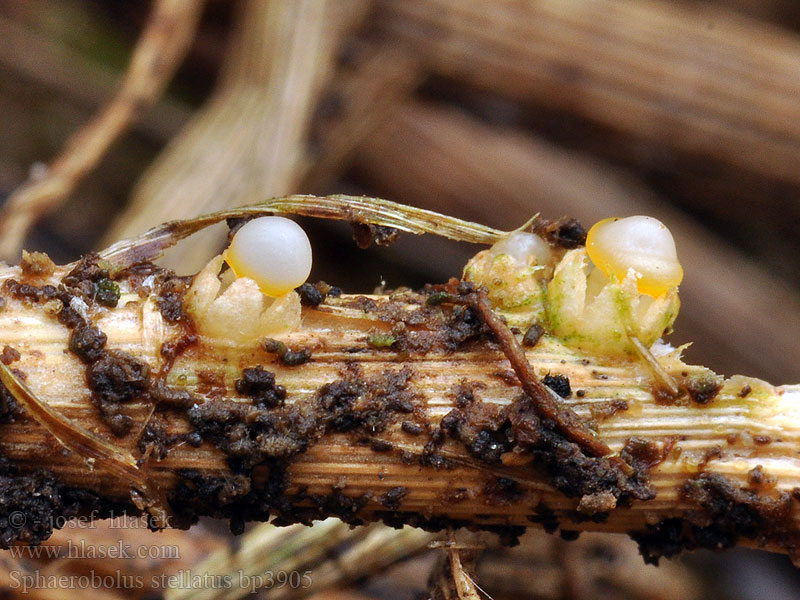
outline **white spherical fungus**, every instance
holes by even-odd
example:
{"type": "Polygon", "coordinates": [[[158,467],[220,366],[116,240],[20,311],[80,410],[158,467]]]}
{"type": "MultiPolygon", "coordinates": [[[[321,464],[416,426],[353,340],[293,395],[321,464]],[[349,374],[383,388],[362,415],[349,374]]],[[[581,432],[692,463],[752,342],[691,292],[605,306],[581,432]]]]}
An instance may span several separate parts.
{"type": "Polygon", "coordinates": [[[268,216],[254,219],[248,222],[237,231],[223,256],[237,277],[248,277],[256,282],[265,295],[275,297],[282,296],[305,282],[309,275],[312,263],[312,250],[307,236],[301,227],[292,220],[277,216],[268,216]]]}
{"type": "Polygon", "coordinates": [[[589,231],[586,242],[586,250],[593,263],[609,278],[613,276],[621,283],[632,270],[639,292],[654,297],[658,297],[679,284],[683,277],[683,270],[678,260],[674,239],[665,225],[655,218],[644,216],[632,216],[625,218],[609,218],[596,223],[589,231]]]}
{"type": "Polygon", "coordinates": [[[490,251],[494,256],[506,254],[516,261],[520,266],[541,265],[547,265],[551,257],[551,250],[546,241],[536,234],[518,231],[512,233],[496,243],[491,247],[490,251]]]}

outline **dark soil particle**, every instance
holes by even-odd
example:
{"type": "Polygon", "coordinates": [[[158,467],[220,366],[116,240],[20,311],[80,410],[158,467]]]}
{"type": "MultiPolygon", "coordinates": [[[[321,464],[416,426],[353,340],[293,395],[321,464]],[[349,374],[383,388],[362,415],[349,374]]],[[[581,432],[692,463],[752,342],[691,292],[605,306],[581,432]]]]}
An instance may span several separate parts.
{"type": "Polygon", "coordinates": [[[522,342],[524,346],[529,347],[535,347],[541,338],[544,333],[544,328],[537,323],[533,323],[528,329],[524,335],[522,342]]]}
{"type": "Polygon", "coordinates": [[[6,345],[2,348],[2,353],[0,353],[0,362],[7,366],[19,360],[21,356],[19,352],[14,348],[10,346],[6,345]]]}
{"type": "Polygon", "coordinates": [[[567,249],[571,249],[579,247],[585,244],[587,232],[577,220],[570,218],[564,218],[550,222],[540,222],[535,224],[535,232],[544,237],[551,245],[567,249]]]}
{"type": "Polygon", "coordinates": [[[509,426],[506,420],[507,409],[496,405],[480,402],[474,402],[474,388],[468,384],[462,383],[457,386],[456,404],[461,407],[453,409],[443,417],[440,426],[441,430],[463,443],[468,452],[473,456],[490,465],[499,463],[503,454],[511,449],[512,439],[509,426]]]}
{"type": "Polygon", "coordinates": [[[186,410],[198,401],[193,394],[187,390],[182,388],[173,388],[159,380],[151,386],[149,391],[150,399],[155,403],[157,410],[164,410],[168,409],[182,411],[186,410]]]}
{"type": "Polygon", "coordinates": [[[393,444],[385,440],[375,439],[370,440],[370,447],[373,451],[378,452],[387,452],[393,450],[393,444]]]}
{"type": "Polygon", "coordinates": [[[772,442],[772,438],[768,436],[762,435],[754,435],[753,438],[754,443],[758,445],[766,445],[771,443],[772,442]]]}
{"type": "Polygon", "coordinates": [[[331,287],[322,282],[317,284],[305,283],[303,284],[295,290],[300,296],[301,305],[313,307],[318,306],[324,302],[330,288],[331,287]]]}
{"type": "Polygon", "coordinates": [[[722,377],[709,371],[702,374],[688,378],[685,383],[688,393],[692,401],[703,406],[707,405],[717,396],[723,385],[724,381],[722,377]]]}
{"type": "Polygon", "coordinates": [[[550,476],[550,483],[569,497],[579,497],[600,492],[611,492],[619,504],[625,504],[632,500],[649,500],[656,494],[647,481],[647,472],[654,458],[648,455],[647,459],[639,459],[638,454],[624,451],[620,458],[627,462],[628,467],[624,467],[621,460],[613,457],[595,457],[584,454],[578,444],[570,441],[554,429],[553,424],[539,418],[527,396],[523,395],[516,399],[507,409],[507,424],[501,425],[501,431],[507,427],[506,437],[510,440],[509,446],[530,452],[534,458],[533,464],[543,468],[550,476]]]}
{"type": "Polygon", "coordinates": [[[548,387],[561,397],[566,398],[570,397],[572,393],[569,380],[567,377],[559,374],[554,375],[548,374],[543,378],[542,383],[548,387]]]}
{"type": "MultiPolygon", "coordinates": [[[[615,399],[599,403],[593,403],[590,408],[590,413],[593,419],[597,421],[602,421],[611,417],[620,412],[628,410],[629,406],[627,401],[623,399],[615,399]]],[[[581,394],[582,390],[578,390],[575,394],[579,397],[585,396],[585,393],[581,394]]]]}
{"type": "Polygon", "coordinates": [[[629,439],[626,444],[620,452],[620,456],[628,464],[638,471],[643,471],[645,472],[663,462],[669,454],[677,441],[675,438],[668,438],[661,447],[654,442],[634,437],[629,439]]]}
{"type": "Polygon", "coordinates": [[[247,368],[242,371],[242,377],[235,382],[235,388],[238,393],[247,396],[251,398],[255,406],[261,409],[268,409],[282,406],[286,397],[286,391],[284,387],[280,385],[276,385],[275,376],[273,373],[264,369],[260,365],[252,368],[247,368]]]}
{"type": "Polygon", "coordinates": [[[95,295],[94,283],[102,279],[108,279],[110,265],[105,261],[101,259],[97,253],[91,252],[85,255],[81,258],[73,269],[62,278],[61,282],[66,288],[74,293],[83,291],[80,295],[87,301],[92,301],[95,295]]]}
{"type": "Polygon", "coordinates": [[[310,350],[306,349],[296,350],[292,350],[287,347],[285,343],[267,337],[263,342],[263,346],[266,351],[277,355],[283,364],[287,366],[299,366],[309,361],[312,355],[310,350]]]}
{"type": "MultiPolygon", "coordinates": [[[[175,527],[187,527],[196,521],[198,516],[208,516],[231,519],[231,530],[241,534],[240,528],[244,525],[243,507],[249,504],[258,504],[260,499],[257,494],[251,492],[251,478],[245,475],[229,474],[222,476],[206,475],[197,470],[183,469],[178,471],[179,481],[172,495],[171,503],[177,519],[175,527]],[[234,514],[238,516],[234,523],[234,514]]],[[[259,517],[270,516],[270,504],[268,498],[259,517]]],[[[281,486],[279,493],[286,487],[281,486]]]]}
{"type": "Polygon", "coordinates": [[[422,425],[417,424],[410,421],[403,421],[401,424],[402,431],[410,435],[420,435],[424,429],[422,425]]]}
{"type": "Polygon", "coordinates": [[[91,364],[88,370],[88,379],[90,389],[105,402],[116,403],[128,402],[142,396],[147,392],[150,382],[150,371],[148,365],[128,353],[117,350],[106,350],[102,357],[91,364]]]}
{"type": "Polygon", "coordinates": [[[115,435],[121,437],[129,433],[133,425],[133,419],[126,414],[123,404],[138,398],[146,398],[150,384],[150,374],[148,365],[129,354],[118,350],[105,350],[99,359],[89,365],[87,372],[88,385],[92,393],[92,402],[98,409],[101,417],[115,435]]]}
{"type": "Polygon", "coordinates": [[[407,488],[401,486],[397,486],[385,493],[380,499],[382,505],[391,510],[398,510],[402,501],[408,493],[407,488]]]}
{"type": "Polygon", "coordinates": [[[44,293],[40,287],[33,285],[19,282],[13,279],[8,279],[2,285],[4,293],[11,297],[21,300],[30,304],[38,302],[44,298],[44,293]]]}
{"type": "Polygon", "coordinates": [[[104,502],[94,493],[84,489],[66,487],[48,472],[40,470],[24,474],[14,465],[4,458],[0,458],[0,548],[6,549],[17,543],[36,545],[49,538],[54,528],[63,525],[69,519],[77,515],[79,510],[102,519],[119,507],[104,502]]]}
{"type": "Polygon", "coordinates": [[[454,403],[457,408],[463,409],[480,399],[477,392],[486,388],[486,384],[479,381],[469,381],[463,378],[459,383],[455,385],[453,389],[454,403]]]}
{"type": "Polygon", "coordinates": [[[102,398],[93,396],[92,401],[98,410],[100,416],[103,421],[109,428],[114,435],[118,437],[123,437],[130,433],[134,423],[132,417],[126,414],[124,408],[118,404],[108,402],[104,402],[102,398]]]}
{"type": "Polygon", "coordinates": [[[68,345],[69,350],[79,358],[84,364],[91,364],[103,357],[105,352],[104,348],[107,341],[107,336],[97,328],[82,322],[74,328],[70,334],[68,345]]]}
{"type": "Polygon", "coordinates": [[[761,465],[758,465],[748,472],[748,481],[752,487],[757,488],[774,485],[776,483],[776,479],[767,475],[761,465]]]}
{"type": "MultiPolygon", "coordinates": [[[[421,294],[399,293],[392,296],[389,301],[378,304],[372,299],[365,296],[360,296],[344,301],[342,306],[374,315],[377,319],[394,325],[390,333],[382,333],[371,336],[368,344],[374,347],[387,347],[401,354],[410,353],[426,353],[432,351],[452,352],[471,342],[492,339],[492,333],[470,307],[458,305],[444,309],[438,306],[427,306],[427,300],[439,294],[443,300],[453,297],[451,292],[444,292],[434,286],[428,286],[421,294]],[[406,309],[409,304],[415,304],[420,307],[413,310],[406,309]]],[[[455,290],[457,279],[447,285],[455,290]]]]}
{"type": "Polygon", "coordinates": [[[373,243],[380,246],[387,246],[394,242],[399,237],[400,231],[391,227],[358,222],[352,222],[353,230],[353,238],[359,248],[366,249],[370,247],[373,243]]]}
{"type": "Polygon", "coordinates": [[[157,305],[161,313],[165,320],[171,323],[183,322],[189,320],[183,309],[183,300],[191,284],[192,277],[180,277],[167,270],[160,270],[155,279],[155,291],[157,295],[157,305]]]}
{"type": "Polygon", "coordinates": [[[137,447],[142,454],[146,456],[153,456],[158,460],[163,460],[167,456],[169,448],[181,440],[183,436],[167,434],[168,427],[168,423],[161,417],[154,415],[150,420],[138,440],[137,447]]]}
{"type": "Polygon", "coordinates": [[[718,550],[732,547],[740,537],[755,540],[759,545],[776,544],[796,557],[800,546],[800,538],[791,518],[792,508],[790,494],[782,492],[775,497],[761,496],[754,490],[740,488],[722,475],[714,473],[703,473],[684,485],[681,495],[683,500],[698,508],[683,519],[674,518],[663,520],[646,531],[630,534],[637,542],[646,563],[657,564],[660,558],[673,556],[686,549],[704,548],[718,550]]]}
{"type": "Polygon", "coordinates": [[[432,442],[428,442],[423,448],[422,454],[418,460],[419,464],[424,467],[429,467],[435,470],[449,469],[453,467],[453,463],[437,451],[437,446],[432,442]]]}
{"type": "Polygon", "coordinates": [[[745,384],[741,389],[738,395],[742,398],[746,398],[752,391],[752,389],[750,385],[749,384],[745,384]]]}

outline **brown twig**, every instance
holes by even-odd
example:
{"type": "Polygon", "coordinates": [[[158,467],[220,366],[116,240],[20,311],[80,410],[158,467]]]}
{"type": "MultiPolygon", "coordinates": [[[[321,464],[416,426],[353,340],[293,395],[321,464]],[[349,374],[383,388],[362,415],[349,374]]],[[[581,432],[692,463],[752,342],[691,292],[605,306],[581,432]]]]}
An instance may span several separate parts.
{"type": "MultiPolygon", "coordinates": [[[[361,17],[364,1],[334,2],[311,0],[292,2],[250,0],[243,3],[218,85],[212,97],[141,178],[133,192],[131,203],[108,230],[105,239],[109,242],[137,234],[160,222],[239,205],[295,191],[304,155],[304,141],[321,88],[331,73],[336,47],[342,36],[361,17]]],[[[196,270],[203,266],[197,259],[215,252],[225,235],[221,231],[208,231],[183,245],[166,258],[166,263],[179,269],[196,270]]]]}
{"type": "Polygon", "coordinates": [[[203,6],[203,0],[158,0],[155,4],[147,24],[136,46],[120,91],[93,120],[72,136],[59,156],[54,159],[43,178],[32,177],[12,194],[0,213],[0,258],[15,259],[29,229],[41,215],[55,207],[71,193],[84,176],[96,166],[110,146],[129,126],[132,120],[160,96],[189,47],[203,6]]]}
{"type": "Polygon", "coordinates": [[[612,453],[609,447],[590,430],[585,423],[573,410],[560,404],[552,391],[539,380],[529,362],[522,347],[508,327],[492,310],[485,291],[480,290],[468,295],[468,303],[477,311],[481,318],[492,331],[520,381],[522,389],[531,399],[540,418],[549,419],[555,422],[557,429],[569,439],[577,444],[594,456],[606,456],[612,453]]]}

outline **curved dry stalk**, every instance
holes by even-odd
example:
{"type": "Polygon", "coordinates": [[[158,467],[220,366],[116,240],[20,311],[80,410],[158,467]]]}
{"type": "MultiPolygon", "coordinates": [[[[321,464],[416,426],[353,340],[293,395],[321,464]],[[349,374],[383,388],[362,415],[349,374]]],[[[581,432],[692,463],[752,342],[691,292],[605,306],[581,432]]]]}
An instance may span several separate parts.
{"type": "Polygon", "coordinates": [[[434,234],[454,240],[483,244],[492,244],[510,233],[430,211],[408,206],[377,198],[340,195],[321,196],[293,195],[269,200],[248,206],[225,210],[191,219],[169,222],[152,228],[139,236],[115,243],[100,253],[103,258],[122,268],[144,261],[151,261],[161,256],[164,250],[184,239],[210,226],[228,219],[252,217],[276,213],[340,220],[388,227],[412,234],[434,234]]]}
{"type": "Polygon", "coordinates": [[[49,166],[43,177],[32,177],[11,195],[0,212],[0,257],[6,260],[16,259],[29,229],[42,215],[59,205],[75,188],[85,175],[97,165],[113,142],[128,128],[132,120],[158,99],[188,50],[204,5],[203,0],[156,0],[144,30],[135,48],[120,90],[97,116],[72,136],[61,153],[49,166]]]}

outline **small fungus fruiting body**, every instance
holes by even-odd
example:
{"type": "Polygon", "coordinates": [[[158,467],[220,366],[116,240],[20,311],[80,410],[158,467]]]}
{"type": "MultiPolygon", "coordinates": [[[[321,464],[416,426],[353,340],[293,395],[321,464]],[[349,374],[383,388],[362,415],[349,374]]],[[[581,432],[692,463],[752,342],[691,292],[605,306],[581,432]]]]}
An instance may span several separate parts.
{"type": "Polygon", "coordinates": [[[305,282],[310,272],[312,259],[310,243],[304,231],[294,222],[283,217],[268,216],[251,220],[238,230],[225,253],[214,258],[195,278],[186,296],[185,307],[200,332],[209,337],[231,343],[254,343],[262,337],[287,333],[299,327],[301,320],[300,296],[292,290],[305,282]],[[235,277],[219,277],[223,259],[228,263],[235,277]]]}
{"type": "Polygon", "coordinates": [[[594,225],[587,236],[586,247],[568,251],[556,268],[549,284],[547,298],[548,320],[552,333],[569,343],[589,349],[610,353],[633,353],[632,336],[648,347],[663,335],[672,325],[679,309],[677,287],[683,276],[683,269],[678,261],[674,241],[670,232],[661,222],[651,217],[637,216],[620,219],[606,219],[594,225]]]}
{"type": "Polygon", "coordinates": [[[303,229],[292,220],[277,216],[269,216],[254,219],[246,223],[236,233],[224,255],[225,259],[237,277],[247,277],[256,282],[265,295],[279,297],[291,291],[305,282],[311,270],[312,258],[311,245],[303,229]]]}
{"type": "Polygon", "coordinates": [[[477,254],[469,261],[465,267],[463,276],[465,280],[485,285],[492,304],[506,319],[509,325],[527,329],[531,324],[544,318],[545,308],[546,279],[552,274],[553,253],[548,243],[536,234],[518,231],[510,234],[496,243],[492,247],[477,254]]]}
{"type": "Polygon", "coordinates": [[[677,258],[676,248],[672,235],[665,225],[655,218],[644,216],[632,216],[625,218],[611,218],[600,221],[591,228],[587,236],[586,247],[588,254],[594,265],[610,279],[614,278],[621,283],[632,269],[639,292],[656,298],[680,284],[683,277],[683,270],[677,258]]]}
{"type": "Polygon", "coordinates": [[[548,264],[552,255],[551,248],[545,240],[536,234],[519,231],[512,233],[496,243],[488,251],[494,256],[508,255],[514,262],[523,267],[544,266],[548,264]]]}

